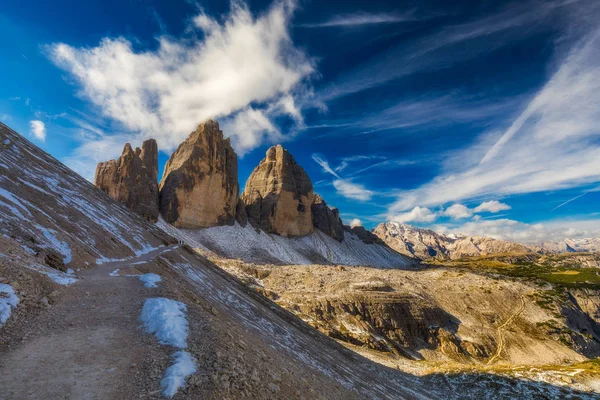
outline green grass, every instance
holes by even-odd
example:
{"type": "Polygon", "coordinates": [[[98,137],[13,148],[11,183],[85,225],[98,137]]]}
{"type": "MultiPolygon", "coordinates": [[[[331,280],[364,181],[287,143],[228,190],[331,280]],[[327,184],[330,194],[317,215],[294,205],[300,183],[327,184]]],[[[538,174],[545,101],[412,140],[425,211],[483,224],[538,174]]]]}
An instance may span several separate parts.
{"type": "Polygon", "coordinates": [[[578,263],[573,255],[567,254],[561,254],[543,257],[532,255],[517,257],[512,256],[476,257],[436,263],[447,266],[469,269],[473,271],[482,271],[510,277],[536,280],[552,284],[559,288],[581,288],[600,289],[600,268],[592,268],[584,267],[578,263]],[[534,261],[537,256],[537,261],[534,261]]]}

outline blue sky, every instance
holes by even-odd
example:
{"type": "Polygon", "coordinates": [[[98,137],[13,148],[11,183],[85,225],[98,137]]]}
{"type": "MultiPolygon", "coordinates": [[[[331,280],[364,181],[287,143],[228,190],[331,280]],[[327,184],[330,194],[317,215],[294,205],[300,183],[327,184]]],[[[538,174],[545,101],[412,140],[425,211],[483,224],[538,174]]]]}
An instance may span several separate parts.
{"type": "Polygon", "coordinates": [[[446,231],[485,235],[528,242],[600,235],[600,4],[592,0],[458,1],[311,1],[289,0],[261,1],[53,1],[4,2],[0,10],[0,76],[0,119],[90,180],[97,162],[117,157],[126,141],[135,145],[152,136],[159,141],[161,168],[172,151],[204,118],[216,118],[238,152],[241,186],[271,144],[283,143],[310,175],[316,190],[330,204],[338,207],[346,223],[358,218],[368,228],[386,219],[446,231]]]}

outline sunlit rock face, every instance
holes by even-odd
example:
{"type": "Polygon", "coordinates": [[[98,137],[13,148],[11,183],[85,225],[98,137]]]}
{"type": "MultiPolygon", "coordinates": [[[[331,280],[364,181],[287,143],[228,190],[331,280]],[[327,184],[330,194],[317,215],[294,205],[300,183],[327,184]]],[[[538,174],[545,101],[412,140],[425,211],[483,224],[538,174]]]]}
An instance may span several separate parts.
{"type": "Polygon", "coordinates": [[[311,207],[313,200],[313,187],[310,179],[302,167],[297,164],[291,154],[279,144],[268,149],[266,156],[254,170],[249,177],[242,195],[249,221],[256,227],[268,232],[287,237],[295,237],[310,234],[313,230],[313,225],[311,207]]]}
{"type": "Polygon", "coordinates": [[[166,164],[162,180],[160,184],[160,212],[165,220],[177,227],[190,229],[232,224],[235,220],[236,210],[239,194],[237,156],[232,147],[229,138],[225,139],[216,121],[208,120],[197,127],[172,155],[166,164]]]}

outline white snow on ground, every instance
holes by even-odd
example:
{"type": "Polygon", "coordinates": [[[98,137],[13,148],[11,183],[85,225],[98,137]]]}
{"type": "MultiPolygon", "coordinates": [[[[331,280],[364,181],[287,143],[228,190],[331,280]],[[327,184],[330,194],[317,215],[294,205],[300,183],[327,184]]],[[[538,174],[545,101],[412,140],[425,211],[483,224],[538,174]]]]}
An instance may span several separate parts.
{"type": "Polygon", "coordinates": [[[53,281],[61,285],[67,286],[76,282],[78,280],[74,277],[57,273],[48,273],[47,276],[53,281]]]}
{"type": "Polygon", "coordinates": [[[58,251],[64,256],[63,261],[66,264],[70,263],[72,259],[72,254],[69,245],[65,242],[58,240],[55,236],[56,231],[51,231],[44,227],[38,225],[38,229],[42,231],[43,234],[50,243],[52,248],[58,251]]]}
{"type": "Polygon", "coordinates": [[[187,351],[178,351],[171,355],[174,361],[174,362],[166,371],[164,376],[160,383],[160,385],[163,390],[163,395],[170,398],[174,396],[179,389],[185,385],[185,379],[190,375],[196,372],[196,361],[187,351]]]}
{"type": "Polygon", "coordinates": [[[114,277],[119,276],[119,273],[120,269],[116,269],[114,270],[108,274],[110,275],[108,276],[114,277]]]}
{"type": "Polygon", "coordinates": [[[186,342],[188,333],[188,323],[186,317],[186,306],[181,302],[165,298],[150,298],[145,301],[141,315],[141,319],[144,324],[146,332],[154,334],[161,344],[165,344],[180,348],[187,348],[186,342]]]}
{"type": "Polygon", "coordinates": [[[67,286],[74,283],[78,281],[74,272],[71,268],[66,273],[54,269],[40,264],[28,264],[26,265],[22,265],[26,268],[48,276],[51,280],[58,284],[67,286]]]}
{"type": "Polygon", "coordinates": [[[161,281],[162,280],[160,276],[156,274],[152,273],[147,273],[142,275],[138,275],[141,282],[142,281],[143,282],[146,288],[155,288],[157,287],[157,283],[161,281]]]}
{"type": "Polygon", "coordinates": [[[15,293],[13,288],[9,284],[0,284],[0,327],[9,319],[12,309],[16,307],[19,302],[19,299],[15,293]]]}
{"type": "MultiPolygon", "coordinates": [[[[181,302],[165,298],[150,298],[145,301],[141,314],[141,318],[148,333],[153,333],[161,344],[165,344],[182,349],[187,347],[188,323],[186,316],[187,307],[181,302]]],[[[185,379],[190,375],[196,372],[196,361],[187,351],[179,351],[171,355],[174,362],[166,371],[164,376],[160,384],[163,391],[163,395],[170,398],[174,396],[178,389],[185,385],[185,379]]],[[[161,279],[156,274],[145,274],[148,275],[154,275],[161,279]]]]}
{"type": "Polygon", "coordinates": [[[69,285],[74,283],[78,281],[73,270],[69,269],[66,273],[58,272],[42,272],[44,273],[51,279],[56,283],[60,284],[61,285],[69,285]]]}
{"type": "MultiPolygon", "coordinates": [[[[145,247],[140,250],[134,251],[135,255],[133,256],[122,258],[108,258],[104,257],[96,259],[96,264],[99,265],[111,262],[123,262],[132,259],[138,258],[143,255],[147,254],[155,250],[162,248],[164,248],[164,251],[170,251],[174,247],[166,246],[161,246],[154,247],[145,247]]],[[[145,263],[148,261],[142,261],[144,262],[139,262],[131,264],[132,265],[145,263]]]]}
{"type": "Polygon", "coordinates": [[[157,223],[162,229],[193,247],[209,250],[226,257],[243,259],[248,262],[286,264],[334,264],[372,266],[382,268],[405,268],[411,266],[414,262],[408,258],[384,246],[376,244],[366,244],[354,234],[346,231],[344,240],[339,242],[317,230],[308,236],[297,238],[287,238],[262,232],[257,232],[249,223],[245,228],[239,225],[214,227],[201,230],[190,230],[176,229],[162,220],[157,223]]]}

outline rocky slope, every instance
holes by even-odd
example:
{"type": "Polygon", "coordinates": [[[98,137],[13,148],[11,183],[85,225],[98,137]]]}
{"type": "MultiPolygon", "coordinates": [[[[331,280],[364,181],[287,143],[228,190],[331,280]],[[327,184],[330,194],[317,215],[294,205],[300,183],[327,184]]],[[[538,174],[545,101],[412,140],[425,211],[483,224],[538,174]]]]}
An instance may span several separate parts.
{"type": "Polygon", "coordinates": [[[110,160],[106,162],[102,162],[97,165],[95,176],[95,185],[114,199],[124,204],[132,210],[152,221],[156,221],[158,217],[158,148],[155,139],[144,141],[141,149],[136,147],[135,152],[129,143],[125,145],[121,156],[116,160],[110,160]]]}
{"type": "Polygon", "coordinates": [[[473,236],[442,235],[428,229],[422,229],[403,224],[392,222],[379,224],[372,232],[394,250],[402,254],[422,260],[431,259],[454,259],[491,254],[512,253],[525,253],[532,252],[533,248],[518,243],[499,240],[487,237],[473,236]]]}
{"type": "Polygon", "coordinates": [[[190,229],[207,227],[228,224],[232,224],[235,218],[239,192],[237,165],[237,156],[230,144],[229,138],[225,139],[216,121],[210,120],[199,125],[171,156],[166,164],[160,186],[160,211],[164,219],[175,226],[190,229]]]}
{"type": "Polygon", "coordinates": [[[600,252],[600,238],[582,238],[576,239],[566,238],[565,240],[556,242],[542,242],[537,245],[542,251],[555,253],[570,252],[600,252]]]}
{"type": "MultiPolygon", "coordinates": [[[[175,396],[179,399],[202,399],[243,398],[270,399],[310,398],[320,399],[477,398],[524,398],[572,396],[591,399],[595,395],[578,382],[567,387],[555,382],[548,383],[484,372],[450,374],[434,372],[422,376],[379,365],[331,340],[266,298],[242,285],[233,277],[187,247],[175,245],[176,240],[107,195],[0,123],[0,283],[13,287],[19,302],[0,329],[0,388],[10,398],[161,398],[163,375],[173,364],[177,351],[143,330],[138,322],[142,309],[148,300],[161,299],[180,302],[179,313],[184,312],[187,342],[184,350],[196,361],[195,371],[185,373],[180,382],[184,387],[175,396]],[[137,278],[149,272],[162,277],[157,288],[145,287],[137,278]]],[[[458,292],[462,297],[456,306],[467,308],[469,288],[459,287],[458,292]]],[[[316,290],[329,289],[329,283],[314,281],[316,290]]],[[[358,276],[357,289],[373,287],[358,276]]],[[[167,324],[161,323],[159,329],[167,329],[167,324]]],[[[594,299],[585,306],[593,308],[594,299]]],[[[477,302],[486,296],[480,292],[477,302]]],[[[336,268],[321,267],[330,272],[336,268]]]]}
{"type": "Polygon", "coordinates": [[[245,281],[248,286],[269,297],[326,334],[341,341],[387,354],[393,359],[423,360],[431,362],[448,362],[472,365],[510,364],[515,365],[542,365],[580,362],[600,355],[600,320],[598,316],[598,290],[584,289],[562,289],[526,280],[502,279],[497,276],[493,277],[471,270],[441,267],[417,270],[386,270],[374,271],[368,268],[333,268],[321,266],[277,266],[250,264],[232,260],[216,259],[215,261],[245,281]]]}
{"type": "Polygon", "coordinates": [[[396,252],[384,245],[376,244],[368,244],[351,231],[344,231],[344,238],[341,242],[317,230],[310,234],[296,238],[289,238],[256,230],[249,223],[244,227],[240,225],[215,227],[201,230],[190,230],[176,229],[159,221],[160,226],[174,236],[187,243],[194,248],[231,258],[238,258],[249,262],[285,265],[286,264],[296,264],[305,265],[314,263],[336,265],[355,265],[372,266],[378,268],[411,268],[416,264],[415,260],[409,258],[396,252]]]}
{"type": "Polygon", "coordinates": [[[0,123],[0,283],[12,287],[19,301],[0,330],[0,385],[9,398],[65,398],[72,397],[105,398],[160,398],[162,377],[171,363],[172,348],[158,343],[152,335],[144,333],[137,322],[145,299],[157,297],[176,300],[184,304],[189,325],[187,352],[197,361],[197,369],[183,382],[188,388],[176,395],[181,399],[216,399],[227,398],[287,399],[297,397],[297,390],[315,398],[350,399],[361,398],[437,397],[419,378],[382,368],[347,351],[260,296],[250,293],[234,279],[207,260],[185,247],[178,247],[172,237],[110,197],[11,130],[0,123]],[[151,272],[163,277],[159,288],[147,289],[133,276],[151,272]]]}
{"type": "Polygon", "coordinates": [[[313,230],[311,206],[313,202],[313,187],[310,179],[302,167],[297,164],[291,154],[280,145],[272,147],[266,152],[266,156],[253,171],[247,181],[242,195],[249,221],[255,226],[268,233],[272,233],[287,237],[296,237],[310,234],[313,230]]]}

